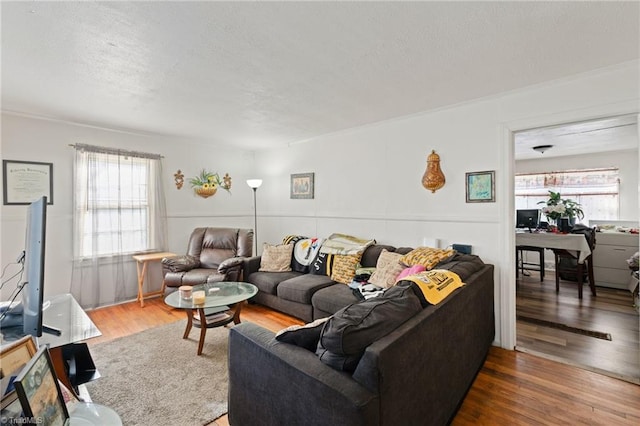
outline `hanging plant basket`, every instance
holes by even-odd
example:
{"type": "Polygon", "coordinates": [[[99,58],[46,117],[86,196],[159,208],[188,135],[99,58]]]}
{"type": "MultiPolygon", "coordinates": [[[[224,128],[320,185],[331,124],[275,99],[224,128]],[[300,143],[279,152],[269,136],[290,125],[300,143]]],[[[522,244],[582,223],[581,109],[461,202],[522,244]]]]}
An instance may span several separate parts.
{"type": "Polygon", "coordinates": [[[230,193],[231,183],[231,177],[226,173],[222,179],[217,173],[208,172],[203,169],[198,176],[188,179],[193,189],[195,194],[203,198],[207,198],[216,194],[219,187],[230,193]]]}
{"type": "Polygon", "coordinates": [[[214,187],[210,187],[206,188],[199,187],[194,189],[197,195],[204,198],[207,198],[216,194],[218,188],[214,187]]]}

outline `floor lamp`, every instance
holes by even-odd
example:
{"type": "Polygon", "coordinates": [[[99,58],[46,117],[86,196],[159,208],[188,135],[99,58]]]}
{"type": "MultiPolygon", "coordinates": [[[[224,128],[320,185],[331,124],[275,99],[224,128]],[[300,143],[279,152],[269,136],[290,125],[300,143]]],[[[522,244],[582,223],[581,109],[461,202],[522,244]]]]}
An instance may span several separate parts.
{"type": "Polygon", "coordinates": [[[257,221],[257,212],[256,195],[257,189],[262,185],[262,179],[248,179],[246,182],[249,187],[253,189],[254,203],[254,235],[255,251],[254,255],[257,256],[258,254],[257,221]]]}

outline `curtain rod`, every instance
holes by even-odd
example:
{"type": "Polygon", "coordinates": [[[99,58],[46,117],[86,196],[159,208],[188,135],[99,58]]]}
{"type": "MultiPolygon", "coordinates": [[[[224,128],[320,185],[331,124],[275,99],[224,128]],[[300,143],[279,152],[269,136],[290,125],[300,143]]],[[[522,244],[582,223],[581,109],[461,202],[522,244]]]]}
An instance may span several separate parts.
{"type": "Polygon", "coordinates": [[[69,144],[69,146],[79,150],[85,150],[85,151],[101,153],[135,157],[139,158],[160,159],[165,157],[159,154],[125,150],[116,148],[104,147],[90,145],[84,144],[69,144]]]}

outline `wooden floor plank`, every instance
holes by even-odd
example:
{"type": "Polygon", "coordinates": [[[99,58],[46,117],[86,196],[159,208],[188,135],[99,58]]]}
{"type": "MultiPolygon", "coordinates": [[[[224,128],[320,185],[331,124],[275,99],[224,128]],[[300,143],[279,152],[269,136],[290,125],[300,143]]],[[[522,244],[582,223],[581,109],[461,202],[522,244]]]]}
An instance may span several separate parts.
{"type": "Polygon", "coordinates": [[[546,320],[574,327],[611,334],[611,341],[539,325],[534,329],[530,323],[518,320],[516,325],[517,339],[517,348],[530,353],[543,354],[553,359],[560,360],[627,380],[640,385],[640,321],[630,292],[622,290],[598,287],[596,298],[586,289],[582,301],[577,296],[576,283],[560,280],[560,292],[555,291],[555,276],[551,274],[541,283],[537,272],[531,272],[529,276],[521,276],[516,293],[516,314],[546,320]]]}
{"type": "MultiPolygon", "coordinates": [[[[640,386],[592,372],[525,353],[491,347],[485,364],[479,373],[452,424],[457,426],[506,424],[511,425],[557,425],[561,424],[618,425],[640,425],[640,386]]],[[[143,309],[135,302],[91,310],[88,314],[104,335],[89,341],[90,345],[100,342],[104,342],[164,324],[186,318],[184,312],[166,306],[161,298],[147,300],[143,309]]],[[[242,309],[242,320],[254,322],[275,332],[292,324],[303,324],[300,320],[258,305],[248,305],[242,309]]],[[[218,426],[230,426],[226,415],[211,424],[218,426]]]]}

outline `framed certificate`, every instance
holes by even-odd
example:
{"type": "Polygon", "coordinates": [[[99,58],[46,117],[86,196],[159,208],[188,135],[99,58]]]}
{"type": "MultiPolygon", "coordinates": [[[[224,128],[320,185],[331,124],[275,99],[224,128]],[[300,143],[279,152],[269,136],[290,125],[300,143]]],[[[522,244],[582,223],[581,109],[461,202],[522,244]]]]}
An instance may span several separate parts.
{"type": "Polygon", "coordinates": [[[34,162],[7,160],[3,160],[3,205],[27,205],[36,200],[42,196],[47,196],[48,204],[53,204],[53,163],[48,163],[34,162]]]}

